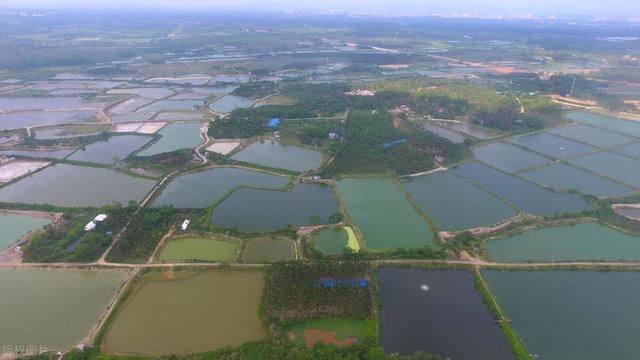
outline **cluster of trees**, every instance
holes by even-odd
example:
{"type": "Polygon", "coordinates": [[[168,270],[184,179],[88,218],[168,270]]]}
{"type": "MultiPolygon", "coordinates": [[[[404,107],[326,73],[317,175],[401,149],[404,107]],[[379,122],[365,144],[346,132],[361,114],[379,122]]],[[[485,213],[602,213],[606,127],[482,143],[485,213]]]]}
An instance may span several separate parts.
{"type": "Polygon", "coordinates": [[[172,152],[158,154],[146,157],[136,156],[131,156],[127,158],[127,165],[130,167],[140,167],[144,168],[151,167],[163,170],[164,171],[169,171],[182,168],[193,161],[193,152],[189,149],[182,149],[172,152]]]}
{"type": "Polygon", "coordinates": [[[119,236],[121,237],[108,255],[108,260],[112,262],[133,263],[138,263],[145,262],[151,255],[156,246],[162,237],[169,229],[174,222],[174,209],[170,206],[162,206],[155,208],[142,208],[131,220],[125,231],[119,236]]]}
{"type": "Polygon", "coordinates": [[[43,232],[35,234],[30,240],[29,244],[24,249],[24,259],[28,262],[91,262],[97,260],[103,253],[112,241],[112,236],[121,230],[136,207],[130,206],[125,207],[117,206],[110,206],[93,212],[76,215],[60,228],[56,228],[48,225],[43,232]],[[83,228],[98,212],[110,215],[104,222],[98,224],[97,228],[90,232],[85,232],[83,228]],[[112,235],[107,235],[108,230],[112,235]]]}
{"type": "Polygon", "coordinates": [[[296,260],[287,262],[277,262],[268,268],[265,275],[265,285],[263,295],[263,315],[269,319],[275,321],[345,317],[365,319],[371,315],[372,307],[372,286],[368,284],[360,284],[359,280],[369,281],[371,274],[370,263],[352,260],[296,260]],[[330,281],[335,281],[333,287],[330,281]]]}
{"type": "Polygon", "coordinates": [[[274,82],[264,81],[258,82],[253,82],[241,85],[232,92],[233,95],[241,96],[253,99],[259,99],[271,94],[273,94],[276,90],[276,85],[274,82]]]}
{"type": "Polygon", "coordinates": [[[432,168],[435,164],[436,157],[449,161],[454,161],[466,156],[467,150],[463,144],[455,144],[434,134],[424,132],[417,129],[404,122],[396,128],[393,123],[391,115],[385,112],[351,111],[346,124],[343,141],[337,143],[333,151],[334,159],[323,171],[324,175],[329,176],[337,174],[360,173],[376,173],[392,171],[401,174],[417,172],[432,168]],[[383,144],[400,139],[405,139],[405,142],[386,148],[383,144]]]}

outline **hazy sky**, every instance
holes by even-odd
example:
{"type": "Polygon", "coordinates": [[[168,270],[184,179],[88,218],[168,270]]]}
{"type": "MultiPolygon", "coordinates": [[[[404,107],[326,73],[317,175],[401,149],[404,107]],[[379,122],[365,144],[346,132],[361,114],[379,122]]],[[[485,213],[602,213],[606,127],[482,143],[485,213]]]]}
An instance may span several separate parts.
{"type": "Polygon", "coordinates": [[[473,12],[508,14],[579,14],[640,16],[640,0],[455,0],[287,0],[130,0],[0,0],[0,7],[11,7],[68,8],[130,8],[134,7],[163,8],[180,8],[185,9],[196,8],[254,10],[332,9],[347,10],[402,12],[406,11],[473,12]]]}

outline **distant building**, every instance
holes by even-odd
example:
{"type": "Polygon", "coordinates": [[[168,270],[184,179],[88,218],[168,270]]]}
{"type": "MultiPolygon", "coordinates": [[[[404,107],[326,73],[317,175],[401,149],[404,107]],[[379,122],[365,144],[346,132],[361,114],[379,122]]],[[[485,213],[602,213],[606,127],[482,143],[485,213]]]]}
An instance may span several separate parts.
{"type": "Polygon", "coordinates": [[[352,96],[374,96],[375,94],[375,92],[370,90],[364,89],[359,89],[355,91],[350,91],[345,93],[345,95],[352,96]]]}
{"type": "Polygon", "coordinates": [[[94,221],[99,222],[101,222],[105,220],[108,216],[109,215],[104,214],[101,214],[97,215],[94,219],[94,221]]]}
{"type": "Polygon", "coordinates": [[[387,149],[392,147],[406,142],[406,138],[402,138],[389,142],[383,144],[383,149],[387,149]]]}
{"type": "Polygon", "coordinates": [[[88,232],[96,228],[96,223],[92,220],[84,226],[84,230],[87,232],[88,232]]]}

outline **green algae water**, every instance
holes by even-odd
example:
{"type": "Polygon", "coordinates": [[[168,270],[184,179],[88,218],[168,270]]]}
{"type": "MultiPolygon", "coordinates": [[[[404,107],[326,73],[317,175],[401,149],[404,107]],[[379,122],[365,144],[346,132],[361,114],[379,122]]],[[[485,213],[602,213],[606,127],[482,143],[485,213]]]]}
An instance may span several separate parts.
{"type": "Polygon", "coordinates": [[[422,247],[426,245],[435,246],[432,230],[428,224],[416,211],[404,195],[395,185],[391,179],[385,178],[380,179],[368,178],[364,179],[345,179],[337,182],[338,189],[342,193],[348,214],[363,234],[366,245],[369,249],[376,250],[391,249],[401,247],[422,247]]]}
{"type": "Polygon", "coordinates": [[[317,231],[312,234],[312,239],[315,245],[315,248],[325,253],[330,254],[339,254],[347,247],[348,243],[348,235],[345,229],[340,227],[341,228],[332,228],[324,229],[317,231]]]}
{"type": "Polygon", "coordinates": [[[254,341],[263,337],[264,333],[258,317],[258,309],[263,283],[263,276],[261,272],[212,271],[203,273],[193,272],[176,272],[152,273],[146,276],[121,309],[108,329],[102,344],[107,352],[152,355],[183,354],[208,351],[227,346],[237,346],[248,341],[254,341]]]}
{"type": "Polygon", "coordinates": [[[597,223],[583,223],[581,224],[535,229],[510,237],[490,242],[486,247],[491,257],[498,261],[505,262],[540,261],[604,260],[609,261],[616,261],[621,260],[628,261],[640,259],[640,237],[626,234],[597,223]]]}
{"type": "Polygon", "coordinates": [[[0,285],[2,289],[0,297],[0,346],[5,345],[35,345],[48,348],[50,350],[61,350],[79,344],[98,321],[123,281],[126,273],[122,271],[107,270],[99,271],[48,269],[0,269],[0,285]]]}
{"type": "Polygon", "coordinates": [[[294,247],[289,241],[276,239],[256,239],[248,242],[243,249],[242,257],[242,261],[248,263],[258,263],[292,259],[294,256],[294,247]]]}
{"type": "Polygon", "coordinates": [[[164,247],[158,256],[159,260],[165,262],[194,260],[199,261],[229,261],[234,259],[237,248],[237,244],[232,242],[199,237],[184,237],[170,240],[164,247]]]}

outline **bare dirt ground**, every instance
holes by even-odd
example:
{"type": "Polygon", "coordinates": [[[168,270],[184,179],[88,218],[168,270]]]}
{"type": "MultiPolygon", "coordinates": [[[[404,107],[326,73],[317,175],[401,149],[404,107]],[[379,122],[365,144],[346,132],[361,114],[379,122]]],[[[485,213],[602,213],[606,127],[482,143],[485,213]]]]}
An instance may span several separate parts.
{"type": "Polygon", "coordinates": [[[217,141],[208,147],[207,146],[207,151],[208,151],[224,155],[227,155],[240,145],[240,141],[217,141]]]}
{"type": "Polygon", "coordinates": [[[305,329],[304,334],[305,343],[308,348],[312,348],[314,344],[319,342],[326,344],[332,344],[338,346],[348,346],[358,341],[353,337],[342,340],[337,340],[335,332],[330,331],[321,329],[305,329]]]}

